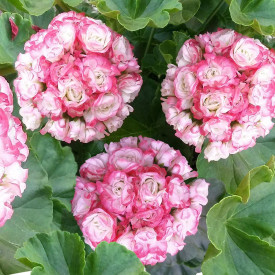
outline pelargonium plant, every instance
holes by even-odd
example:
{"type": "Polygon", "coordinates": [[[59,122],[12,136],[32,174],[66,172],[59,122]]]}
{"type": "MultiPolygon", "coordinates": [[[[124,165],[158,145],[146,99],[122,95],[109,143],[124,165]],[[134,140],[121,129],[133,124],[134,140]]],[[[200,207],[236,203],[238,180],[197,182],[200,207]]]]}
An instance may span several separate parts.
{"type": "Polygon", "coordinates": [[[205,157],[210,161],[220,159],[254,146],[258,137],[267,135],[273,126],[272,119],[275,115],[275,104],[274,79],[275,75],[274,52],[266,47],[257,39],[249,38],[229,29],[221,29],[216,32],[202,34],[186,41],[180,49],[176,60],[177,66],[172,64],[168,65],[167,75],[162,84],[162,91],[163,101],[162,106],[165,113],[167,122],[172,125],[176,131],[176,136],[187,144],[196,146],[196,152],[201,152],[201,148],[205,138],[209,140],[204,152],[205,157]]]}
{"type": "Polygon", "coordinates": [[[27,138],[26,134],[23,132],[20,120],[12,115],[13,107],[13,95],[8,83],[4,78],[0,76],[0,228],[4,225],[6,221],[12,217],[13,211],[11,204],[16,196],[21,196],[26,187],[25,181],[26,182],[28,175],[28,170],[21,167],[21,163],[26,160],[29,153],[28,148],[25,143],[27,138]]]}
{"type": "Polygon", "coordinates": [[[74,197],[72,201],[72,211],[83,233],[86,243],[95,249],[101,241],[116,242],[125,246],[130,250],[134,251],[143,264],[149,264],[153,265],[166,259],[166,254],[175,255],[178,251],[183,249],[185,236],[196,234],[203,205],[207,204],[208,184],[204,179],[196,179],[189,185],[184,182],[190,178],[197,177],[197,172],[192,170],[187,161],[178,150],[174,150],[166,143],[149,138],[141,137],[126,137],[117,142],[112,142],[105,146],[106,153],[99,154],[87,160],[80,168],[80,175],[77,179],[74,197]]]}
{"type": "Polygon", "coordinates": [[[53,19],[46,30],[42,30],[31,36],[30,40],[25,43],[25,54],[19,54],[15,67],[18,72],[18,76],[14,83],[20,107],[20,113],[27,128],[33,130],[39,128],[46,118],[46,124],[41,130],[42,135],[48,132],[55,138],[69,143],[73,140],[79,140],[84,143],[102,138],[122,126],[124,119],[134,110],[128,103],[132,102],[139,92],[142,82],[138,63],[132,52],[132,47],[125,37],[113,31],[102,22],[71,11],[60,14],[53,19]]]}

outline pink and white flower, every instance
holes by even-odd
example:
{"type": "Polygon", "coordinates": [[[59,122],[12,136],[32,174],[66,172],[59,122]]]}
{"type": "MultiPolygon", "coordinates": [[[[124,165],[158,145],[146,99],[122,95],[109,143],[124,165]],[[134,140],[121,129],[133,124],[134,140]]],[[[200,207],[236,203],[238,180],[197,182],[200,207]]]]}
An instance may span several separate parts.
{"type": "Polygon", "coordinates": [[[80,175],[77,179],[74,197],[72,201],[72,212],[83,233],[85,240],[93,249],[102,241],[117,242],[136,253],[143,264],[149,264],[153,265],[166,259],[167,252],[174,255],[184,247],[184,238],[189,235],[196,234],[202,207],[207,203],[208,185],[204,180],[199,179],[188,185],[184,181],[197,176],[197,172],[192,170],[187,161],[180,153],[161,141],[157,141],[150,138],[125,137],[118,142],[113,142],[105,145],[106,153],[99,154],[87,160],[80,168],[80,175]]]}
{"type": "Polygon", "coordinates": [[[202,34],[192,39],[185,41],[178,54],[177,62],[178,66],[169,63],[166,77],[162,84],[162,107],[168,123],[174,127],[176,134],[183,142],[196,147],[195,151],[200,153],[204,140],[208,139],[208,143],[205,148],[204,157],[210,160],[218,160],[254,146],[258,137],[267,135],[273,125],[272,120],[275,116],[275,98],[274,94],[275,80],[275,73],[274,54],[259,41],[242,35],[230,29],[219,29],[218,32],[202,34]]]}
{"type": "Polygon", "coordinates": [[[60,14],[53,19],[46,30],[41,30],[31,36],[30,40],[25,43],[25,53],[19,55],[15,65],[18,75],[14,82],[15,89],[20,107],[20,113],[28,129],[34,130],[40,127],[45,121],[47,123],[41,131],[42,134],[49,133],[54,137],[69,143],[73,140],[79,140],[85,143],[102,138],[122,126],[124,120],[133,109],[128,103],[132,102],[141,89],[142,80],[138,63],[132,52],[133,47],[125,37],[115,32],[99,20],[93,19],[72,11],[60,14]]]}

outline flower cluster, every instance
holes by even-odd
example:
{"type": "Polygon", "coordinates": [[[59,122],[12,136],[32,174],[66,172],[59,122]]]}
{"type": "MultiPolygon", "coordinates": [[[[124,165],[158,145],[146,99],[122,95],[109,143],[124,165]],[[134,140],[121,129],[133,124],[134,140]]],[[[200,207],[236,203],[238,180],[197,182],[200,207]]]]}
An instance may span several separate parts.
{"type": "Polygon", "coordinates": [[[120,243],[136,253],[143,264],[153,264],[164,261],[167,253],[174,255],[185,246],[184,241],[185,237],[196,233],[203,205],[207,204],[208,184],[202,179],[197,179],[190,186],[183,181],[198,176],[196,172],[189,166],[185,157],[165,143],[148,138],[127,137],[116,143],[111,143],[105,146],[106,153],[99,154],[87,160],[80,168],[80,175],[77,179],[74,197],[72,201],[72,211],[83,233],[86,242],[94,249],[101,241],[114,242],[120,243]]]}
{"type": "Polygon", "coordinates": [[[183,142],[196,146],[196,151],[200,152],[205,138],[210,139],[204,152],[208,160],[217,160],[254,146],[258,137],[267,135],[273,126],[272,119],[275,115],[275,67],[274,63],[275,55],[258,40],[246,37],[228,29],[221,29],[216,32],[203,34],[186,41],[181,48],[176,59],[178,67],[169,63],[166,77],[162,84],[163,108],[168,123],[174,126],[177,135],[183,142]]]}
{"type": "Polygon", "coordinates": [[[28,174],[28,170],[21,168],[21,162],[26,160],[29,153],[28,148],[25,144],[27,137],[23,131],[19,119],[12,115],[13,107],[13,95],[8,83],[4,78],[0,76],[0,227],[4,225],[6,221],[11,218],[13,211],[11,204],[16,195],[22,197],[22,193],[26,187],[25,181],[26,182],[28,174]]]}
{"type": "Polygon", "coordinates": [[[41,125],[43,118],[47,118],[47,123],[41,131],[42,135],[48,132],[57,139],[65,141],[78,140],[85,142],[103,138],[107,134],[116,130],[122,125],[124,119],[134,110],[129,104],[138,94],[142,84],[138,62],[132,53],[132,47],[126,38],[113,31],[102,22],[71,11],[71,12],[59,14],[49,25],[48,29],[40,31],[32,36],[25,44],[25,54],[19,54],[15,67],[18,72],[18,77],[14,83],[20,107],[20,113],[27,128],[32,130],[36,129],[41,125]]]}

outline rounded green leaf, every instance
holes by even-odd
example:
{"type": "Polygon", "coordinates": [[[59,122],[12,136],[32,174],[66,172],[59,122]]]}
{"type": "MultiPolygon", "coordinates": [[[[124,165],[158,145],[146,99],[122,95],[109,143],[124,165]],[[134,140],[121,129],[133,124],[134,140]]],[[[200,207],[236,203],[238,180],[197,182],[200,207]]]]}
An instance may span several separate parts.
{"type": "Polygon", "coordinates": [[[182,9],[181,4],[176,0],[153,0],[149,1],[145,0],[138,0],[134,1],[126,0],[97,0],[97,7],[100,12],[105,15],[117,19],[121,25],[122,25],[127,29],[133,31],[144,28],[149,24],[150,26],[162,28],[166,26],[169,22],[170,18],[169,12],[174,12],[182,9]]]}
{"type": "Polygon", "coordinates": [[[30,269],[24,265],[20,262],[15,259],[14,255],[18,247],[15,245],[10,243],[5,240],[0,239],[0,275],[5,274],[12,274],[27,271],[30,269]]]}
{"type": "Polygon", "coordinates": [[[38,16],[42,14],[48,10],[53,6],[54,2],[54,0],[38,0],[40,1],[32,0],[10,0],[10,3],[14,5],[17,8],[32,15],[38,16]]]}
{"type": "Polygon", "coordinates": [[[53,195],[53,199],[57,199],[66,206],[69,211],[71,207],[70,202],[73,196],[74,192],[74,187],[76,180],[77,165],[70,147],[61,147],[60,142],[54,139],[49,135],[43,136],[36,132],[29,140],[29,148],[32,153],[34,153],[41,166],[44,171],[47,178],[47,185],[52,188],[53,195]]]}
{"type": "Polygon", "coordinates": [[[93,252],[89,255],[86,260],[86,265],[84,271],[84,275],[143,275],[147,274],[144,267],[138,258],[135,253],[127,249],[123,246],[117,243],[112,243],[102,242],[96,247],[95,252],[93,252]]]}
{"type": "Polygon", "coordinates": [[[207,215],[207,221],[208,237],[212,244],[209,248],[207,255],[203,264],[202,269],[204,275],[217,274],[271,274],[275,273],[275,264],[274,260],[275,254],[275,242],[274,238],[275,230],[275,221],[274,217],[275,205],[275,181],[269,182],[258,183],[260,174],[264,175],[262,180],[266,180],[265,172],[269,178],[269,171],[262,167],[254,174],[254,178],[250,184],[250,196],[247,203],[243,203],[241,197],[235,195],[225,198],[211,208],[207,215]],[[255,180],[258,185],[255,186],[255,180]]]}
{"type": "Polygon", "coordinates": [[[229,8],[232,19],[235,23],[246,26],[250,26],[262,34],[267,35],[275,35],[275,19],[274,15],[275,11],[275,4],[274,0],[264,0],[266,1],[258,0],[251,1],[243,0],[232,0],[230,4],[230,8],[229,8]]]}
{"type": "Polygon", "coordinates": [[[62,231],[56,231],[49,234],[38,234],[34,237],[30,239],[20,248],[16,251],[15,257],[23,263],[31,267],[34,267],[32,271],[32,275],[57,275],[64,274],[79,275],[83,274],[83,270],[85,262],[84,244],[78,234],[74,234],[62,231]]]}
{"type": "Polygon", "coordinates": [[[191,19],[196,13],[198,10],[200,6],[200,0],[180,0],[180,1],[182,5],[182,11],[179,11],[175,13],[172,13],[171,16],[170,23],[176,25],[184,23],[191,19]]]}
{"type": "Polygon", "coordinates": [[[74,7],[82,3],[84,1],[82,0],[63,0],[64,3],[72,7],[74,7]]]}

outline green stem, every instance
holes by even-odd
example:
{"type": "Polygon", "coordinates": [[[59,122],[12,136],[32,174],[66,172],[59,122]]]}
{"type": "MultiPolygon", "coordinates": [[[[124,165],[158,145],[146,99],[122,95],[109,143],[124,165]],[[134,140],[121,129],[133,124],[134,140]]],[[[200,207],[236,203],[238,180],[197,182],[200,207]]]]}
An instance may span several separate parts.
{"type": "Polygon", "coordinates": [[[0,75],[4,76],[16,73],[16,71],[14,67],[12,66],[8,66],[4,68],[1,68],[0,71],[0,75]]]}
{"type": "Polygon", "coordinates": [[[149,39],[146,46],[144,54],[144,58],[146,56],[150,47],[151,43],[155,30],[155,28],[152,28],[150,34],[149,39]]]}
{"type": "Polygon", "coordinates": [[[220,0],[220,2],[213,12],[211,14],[207,19],[203,25],[203,26],[199,32],[200,33],[206,28],[209,23],[213,18],[222,6],[224,4],[224,0],[220,0]]]}
{"type": "Polygon", "coordinates": [[[58,5],[63,11],[68,12],[71,10],[66,4],[64,4],[62,0],[55,0],[55,5],[58,5]]]}

